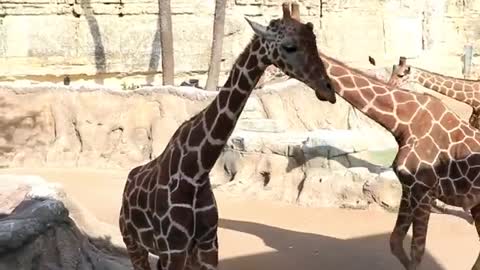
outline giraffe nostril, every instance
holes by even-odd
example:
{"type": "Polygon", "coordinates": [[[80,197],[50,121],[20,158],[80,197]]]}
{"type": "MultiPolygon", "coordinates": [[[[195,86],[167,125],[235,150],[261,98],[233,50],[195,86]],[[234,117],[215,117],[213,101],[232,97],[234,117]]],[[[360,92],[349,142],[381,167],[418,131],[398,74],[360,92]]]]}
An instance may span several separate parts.
{"type": "Polygon", "coordinates": [[[328,90],[329,88],[330,90],[333,89],[333,88],[330,82],[327,82],[326,86],[328,90]]]}

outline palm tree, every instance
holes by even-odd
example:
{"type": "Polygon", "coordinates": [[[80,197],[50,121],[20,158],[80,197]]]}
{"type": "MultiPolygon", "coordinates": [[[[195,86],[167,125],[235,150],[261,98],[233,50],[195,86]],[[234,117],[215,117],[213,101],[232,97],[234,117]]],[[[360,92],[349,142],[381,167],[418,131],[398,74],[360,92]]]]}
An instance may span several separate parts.
{"type": "Polygon", "coordinates": [[[162,51],[162,65],[163,81],[163,85],[174,85],[174,58],[173,43],[172,24],[171,13],[170,0],[158,0],[159,7],[160,11],[160,35],[162,51]]]}
{"type": "Polygon", "coordinates": [[[213,32],[213,36],[209,68],[207,81],[206,86],[206,90],[212,91],[216,90],[218,83],[219,78],[220,68],[222,53],[222,49],[224,33],[224,29],[226,6],[226,0],[216,0],[215,5],[215,10],[213,32]]]}

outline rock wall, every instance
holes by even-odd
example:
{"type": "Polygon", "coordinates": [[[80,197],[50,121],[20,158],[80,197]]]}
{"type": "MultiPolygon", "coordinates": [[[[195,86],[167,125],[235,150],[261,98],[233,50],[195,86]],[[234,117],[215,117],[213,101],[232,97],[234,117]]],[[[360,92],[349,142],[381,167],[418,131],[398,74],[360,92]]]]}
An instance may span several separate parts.
{"type": "MultiPolygon", "coordinates": [[[[4,166],[53,166],[124,167],[128,168],[150,160],[160,154],[173,133],[181,123],[205,107],[215,96],[218,92],[209,92],[189,87],[153,87],[132,91],[123,91],[55,86],[46,86],[17,87],[4,85],[0,87],[0,154],[0,163],[4,166]]],[[[268,142],[262,142],[260,137],[274,138],[280,136],[294,146],[299,145],[308,138],[324,138],[322,134],[310,135],[304,132],[320,129],[356,130],[362,134],[378,138],[376,148],[380,150],[395,149],[396,145],[391,135],[378,125],[353,109],[350,105],[341,99],[334,105],[318,101],[313,92],[304,85],[295,80],[289,80],[278,84],[254,91],[231,138],[231,145],[238,145],[236,138],[244,138],[243,146],[235,146],[246,151],[257,151],[255,145],[266,146],[268,142]],[[250,134],[247,138],[245,132],[250,134]]],[[[345,152],[352,152],[368,149],[357,134],[353,136],[345,135],[341,140],[338,132],[334,141],[324,144],[347,144],[345,152]],[[357,145],[355,150],[349,145],[357,145]]],[[[283,147],[278,142],[270,141],[270,146],[283,147]]],[[[311,145],[321,145],[322,141],[311,145]]]]}
{"type": "MultiPolygon", "coordinates": [[[[253,92],[229,141],[211,173],[211,180],[215,187],[228,193],[313,206],[324,206],[365,208],[374,203],[388,209],[395,209],[398,202],[397,196],[399,185],[395,178],[387,180],[394,186],[383,195],[373,196],[371,187],[382,181],[381,174],[391,163],[397,151],[397,146],[392,136],[378,125],[361,114],[340,98],[335,105],[316,100],[313,90],[293,79],[266,86],[253,92]]],[[[153,87],[132,91],[118,91],[106,88],[70,87],[45,84],[41,86],[17,87],[10,85],[0,86],[0,167],[63,167],[130,168],[146,162],[159,155],[174,132],[181,123],[205,107],[218,94],[189,87],[153,87]]]]}
{"type": "MultiPolygon", "coordinates": [[[[317,100],[313,91],[298,81],[291,79],[267,85],[253,92],[231,137],[211,173],[211,180],[217,190],[257,198],[269,199],[310,206],[364,208],[374,205],[390,210],[397,209],[400,183],[388,168],[397,152],[397,144],[388,132],[353,108],[340,97],[334,105],[317,100]]],[[[190,87],[150,87],[132,91],[120,91],[104,87],[68,87],[51,84],[23,87],[5,84],[0,87],[0,167],[55,167],[130,168],[144,163],[159,155],[175,130],[184,121],[205,107],[218,94],[190,87]]],[[[389,73],[381,69],[372,72],[383,77],[389,73]]],[[[461,116],[467,120],[469,111],[461,116]]]]}
{"type": "MultiPolygon", "coordinates": [[[[34,0],[4,0],[0,5],[0,80],[62,81],[65,74],[69,74],[74,83],[78,80],[94,81],[98,83],[119,85],[122,78],[136,78],[138,84],[158,83],[161,70],[161,58],[158,15],[158,2],[151,0],[134,1],[124,0],[76,0],[56,1],[34,0]]],[[[328,1],[304,0],[300,2],[303,19],[314,23],[320,49],[355,66],[368,66],[367,55],[375,56],[378,64],[390,66],[401,54],[413,59],[408,62],[439,72],[461,76],[463,45],[470,42],[477,50],[479,45],[480,0],[459,1],[453,0],[360,0],[328,1]]],[[[208,68],[213,19],[214,0],[172,0],[175,58],[175,68],[178,83],[186,76],[196,76],[202,79],[208,68]]],[[[252,33],[242,16],[249,16],[262,23],[281,15],[280,5],[283,0],[228,0],[222,69],[227,71],[235,57],[245,45],[252,33]]]]}

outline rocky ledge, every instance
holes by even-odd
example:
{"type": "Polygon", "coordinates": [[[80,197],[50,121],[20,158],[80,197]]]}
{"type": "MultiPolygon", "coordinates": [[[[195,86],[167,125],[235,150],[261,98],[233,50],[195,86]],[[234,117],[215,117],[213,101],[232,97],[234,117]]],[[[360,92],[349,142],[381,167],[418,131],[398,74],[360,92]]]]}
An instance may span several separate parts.
{"type": "Polygon", "coordinates": [[[261,135],[256,132],[243,131],[233,134],[226,149],[215,166],[211,177],[216,189],[232,194],[272,200],[278,200],[307,206],[359,208],[379,207],[389,210],[395,210],[398,206],[401,191],[399,182],[389,167],[397,151],[397,146],[388,140],[382,142],[382,136],[363,130],[319,130],[310,132],[265,133],[261,135]],[[364,140],[365,136],[369,136],[369,140],[364,140]]]}

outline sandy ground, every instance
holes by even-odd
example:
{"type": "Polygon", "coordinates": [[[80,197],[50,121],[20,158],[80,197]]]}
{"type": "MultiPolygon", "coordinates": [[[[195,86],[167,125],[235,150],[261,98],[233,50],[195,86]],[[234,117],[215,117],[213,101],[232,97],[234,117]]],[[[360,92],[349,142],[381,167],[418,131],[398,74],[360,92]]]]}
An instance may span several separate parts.
{"type": "MultiPolygon", "coordinates": [[[[221,218],[219,234],[220,244],[221,269],[228,270],[259,269],[271,269],[284,270],[291,269],[312,270],[316,269],[331,270],[353,269],[366,270],[403,269],[389,251],[388,238],[395,221],[396,214],[374,211],[310,208],[299,207],[273,202],[247,200],[217,193],[217,199],[221,218]]],[[[80,169],[2,169],[0,173],[31,174],[41,175],[50,181],[62,183],[69,195],[78,200],[101,220],[116,226],[121,194],[127,171],[80,169]]],[[[474,227],[463,220],[451,216],[432,215],[427,242],[427,251],[425,255],[422,270],[451,269],[456,270],[469,269],[476,258],[479,249],[478,238],[474,227]]]]}

